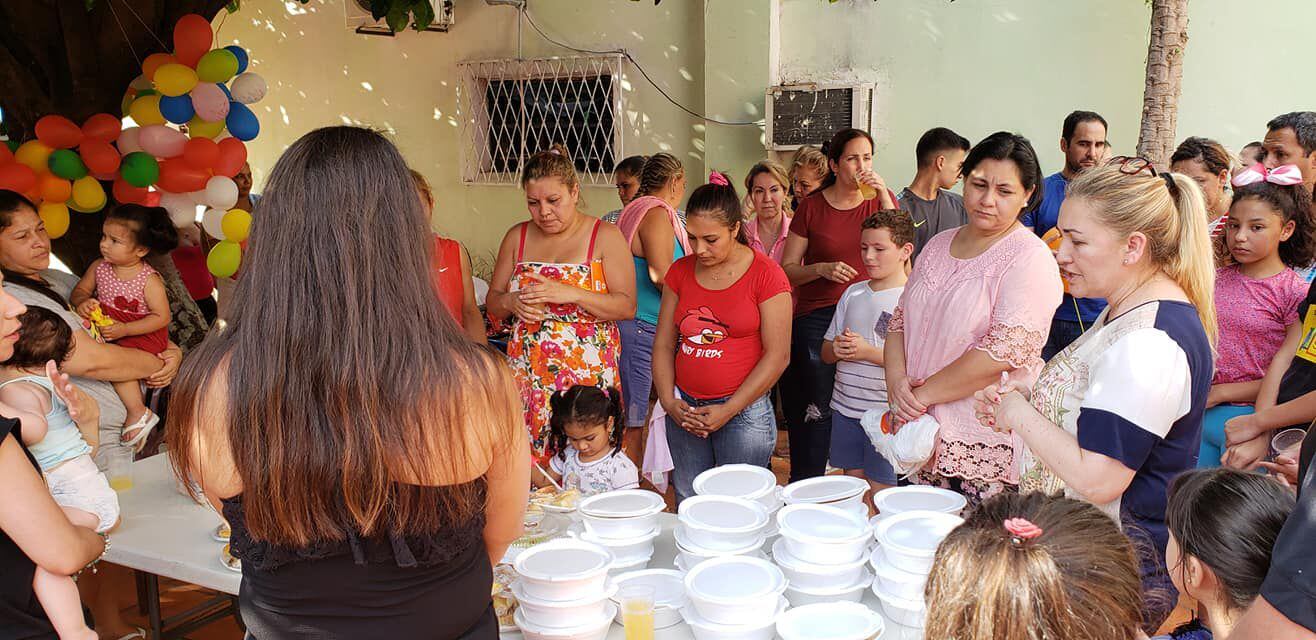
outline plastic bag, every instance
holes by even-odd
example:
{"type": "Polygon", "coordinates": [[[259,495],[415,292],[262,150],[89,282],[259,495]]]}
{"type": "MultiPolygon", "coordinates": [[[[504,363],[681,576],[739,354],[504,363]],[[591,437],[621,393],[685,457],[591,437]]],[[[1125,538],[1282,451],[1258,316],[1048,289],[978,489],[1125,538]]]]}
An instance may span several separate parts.
{"type": "Polygon", "coordinates": [[[905,424],[897,433],[890,433],[890,418],[887,411],[869,410],[863,416],[861,424],[877,452],[890,462],[897,473],[907,477],[921,469],[933,455],[940,424],[929,414],[925,414],[917,419],[905,424]]]}

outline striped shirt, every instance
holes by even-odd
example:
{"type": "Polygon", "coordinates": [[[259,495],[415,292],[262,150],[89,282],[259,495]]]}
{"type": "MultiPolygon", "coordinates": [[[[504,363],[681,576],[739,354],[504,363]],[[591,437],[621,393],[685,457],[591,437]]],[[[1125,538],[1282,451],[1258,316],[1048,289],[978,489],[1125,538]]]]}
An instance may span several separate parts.
{"type": "MultiPolygon", "coordinates": [[[[873,292],[866,280],[848,287],[839,299],[831,325],[825,334],[824,340],[834,340],[847,329],[859,335],[871,345],[881,348],[885,342],[888,324],[903,292],[903,286],[873,292]]],[[[869,409],[886,410],[888,399],[884,367],[867,362],[859,361],[839,361],[837,366],[830,408],[847,417],[858,419],[869,409]]]]}

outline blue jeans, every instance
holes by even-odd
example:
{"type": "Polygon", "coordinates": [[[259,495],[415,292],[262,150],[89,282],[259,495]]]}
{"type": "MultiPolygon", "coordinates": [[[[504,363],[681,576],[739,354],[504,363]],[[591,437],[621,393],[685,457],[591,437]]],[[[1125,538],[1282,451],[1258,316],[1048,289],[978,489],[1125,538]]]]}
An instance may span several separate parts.
{"type": "Polygon", "coordinates": [[[1235,417],[1255,413],[1255,408],[1250,405],[1218,405],[1206,410],[1204,416],[1201,442],[1197,464],[1197,468],[1211,468],[1220,466],[1221,459],[1226,447],[1226,440],[1224,426],[1226,421],[1235,417]]]}
{"type": "MultiPolygon", "coordinates": [[[[669,415],[666,420],[666,435],[674,467],[672,475],[678,502],[694,495],[693,484],[694,478],[704,471],[724,464],[743,463],[770,468],[770,458],[776,442],[776,420],[770,403],[766,394],[753,402],[707,438],[698,437],[684,430],[669,415]]],[[[697,400],[680,391],[681,398],[693,408],[726,403],[729,398],[697,400]]]]}
{"type": "Polygon", "coordinates": [[[625,404],[625,427],[639,428],[645,425],[649,410],[649,402],[652,385],[652,352],[656,327],[642,320],[632,319],[618,322],[621,338],[621,349],[619,358],[620,382],[625,404]]]}
{"type": "Polygon", "coordinates": [[[1090,327],[1092,323],[1082,323],[1057,319],[1052,319],[1047,341],[1042,349],[1042,360],[1048,361],[1057,354],[1080,337],[1086,327],[1090,327]]]}
{"type": "Polygon", "coordinates": [[[789,365],[780,382],[784,416],[788,425],[791,469],[790,478],[791,482],[823,475],[826,469],[830,448],[832,421],[831,401],[835,376],[835,365],[826,364],[821,358],[821,344],[835,312],[835,306],[815,310],[795,318],[793,322],[789,365]]]}

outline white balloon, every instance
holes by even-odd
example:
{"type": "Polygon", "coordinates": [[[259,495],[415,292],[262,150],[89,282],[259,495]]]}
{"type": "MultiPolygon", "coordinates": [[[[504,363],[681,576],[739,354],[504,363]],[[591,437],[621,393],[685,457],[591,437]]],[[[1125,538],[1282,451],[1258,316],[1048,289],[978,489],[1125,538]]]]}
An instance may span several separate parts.
{"type": "Polygon", "coordinates": [[[121,155],[126,155],[133,152],[142,151],[139,140],[141,129],[140,127],[127,127],[122,130],[117,141],[117,147],[121,155]]]}
{"type": "Polygon", "coordinates": [[[227,211],[215,208],[206,210],[202,217],[202,226],[206,233],[219,240],[225,240],[226,238],[222,229],[222,220],[227,211]]]}
{"type": "Polygon", "coordinates": [[[161,191],[160,206],[166,209],[175,225],[180,226],[189,222],[194,222],[196,217],[196,205],[187,194],[174,193],[161,191]]]}
{"type": "Polygon", "coordinates": [[[208,180],[205,190],[205,199],[204,204],[214,208],[226,211],[234,206],[237,202],[239,192],[235,182],[230,178],[223,176],[213,176],[208,180]]]}
{"type": "Polygon", "coordinates": [[[198,191],[188,192],[182,195],[189,197],[194,204],[209,207],[207,204],[206,191],[203,189],[198,191]]]}
{"type": "Polygon", "coordinates": [[[258,102],[265,97],[268,89],[266,81],[257,74],[248,72],[240,75],[234,79],[230,88],[230,92],[234,100],[243,104],[252,104],[258,102]]]}

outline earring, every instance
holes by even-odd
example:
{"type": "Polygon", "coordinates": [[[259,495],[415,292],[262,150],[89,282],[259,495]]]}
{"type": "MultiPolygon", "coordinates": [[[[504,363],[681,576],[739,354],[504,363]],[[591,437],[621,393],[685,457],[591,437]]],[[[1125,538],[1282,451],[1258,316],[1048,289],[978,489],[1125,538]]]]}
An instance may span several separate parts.
{"type": "Polygon", "coordinates": [[[1128,259],[1127,255],[1122,261],[1123,266],[1128,266],[1130,263],[1129,257],[1128,259]]]}

